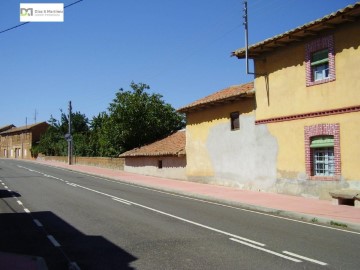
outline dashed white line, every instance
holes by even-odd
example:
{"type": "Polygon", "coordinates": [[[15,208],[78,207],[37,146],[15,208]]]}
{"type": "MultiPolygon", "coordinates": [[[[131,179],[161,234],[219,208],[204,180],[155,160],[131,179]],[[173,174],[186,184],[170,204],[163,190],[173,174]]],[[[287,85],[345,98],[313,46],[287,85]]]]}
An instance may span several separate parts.
{"type": "Polygon", "coordinates": [[[34,223],[39,227],[43,227],[42,223],[38,220],[37,219],[33,219],[34,223]]]}
{"type": "Polygon", "coordinates": [[[47,237],[50,241],[55,247],[60,247],[61,246],[59,242],[51,235],[47,235],[47,237]]]}
{"type": "Polygon", "coordinates": [[[17,202],[19,205],[23,205],[23,203],[19,200],[17,200],[17,202]]]}
{"type": "Polygon", "coordinates": [[[7,189],[8,189],[8,186],[4,185],[4,188],[7,189]]]}
{"type": "Polygon", "coordinates": [[[24,211],[27,213],[31,213],[29,209],[25,208],[24,207],[24,211]]]}
{"type": "Polygon", "coordinates": [[[66,184],[70,185],[71,186],[76,187],[77,185],[73,183],[67,182],[66,184]]]}
{"type": "Polygon", "coordinates": [[[303,261],[287,256],[283,255],[283,254],[266,249],[258,246],[256,246],[247,242],[242,241],[238,239],[232,238],[229,239],[238,243],[240,243],[247,246],[260,250],[285,259],[295,262],[301,262],[303,261]]]}
{"type": "Polygon", "coordinates": [[[114,200],[118,202],[123,203],[127,205],[132,205],[130,202],[122,199],[116,198],[111,198],[114,200]]]}
{"type": "Polygon", "coordinates": [[[284,253],[291,256],[301,259],[311,262],[324,266],[328,264],[324,262],[323,262],[313,259],[303,256],[290,252],[287,251],[283,251],[283,253],[284,253]]]}

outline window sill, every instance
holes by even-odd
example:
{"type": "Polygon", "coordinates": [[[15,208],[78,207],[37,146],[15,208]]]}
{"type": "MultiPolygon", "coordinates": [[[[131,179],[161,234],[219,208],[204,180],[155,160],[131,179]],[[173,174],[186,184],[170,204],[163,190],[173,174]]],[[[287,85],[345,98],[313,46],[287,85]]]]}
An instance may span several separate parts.
{"type": "Polygon", "coordinates": [[[338,181],[340,180],[340,176],[334,175],[336,176],[310,176],[309,180],[310,178],[310,180],[319,181],[338,181]]]}
{"type": "Polygon", "coordinates": [[[328,77],[328,78],[320,80],[307,82],[306,85],[307,87],[317,85],[326,83],[330,82],[335,81],[335,78],[328,77]]]}

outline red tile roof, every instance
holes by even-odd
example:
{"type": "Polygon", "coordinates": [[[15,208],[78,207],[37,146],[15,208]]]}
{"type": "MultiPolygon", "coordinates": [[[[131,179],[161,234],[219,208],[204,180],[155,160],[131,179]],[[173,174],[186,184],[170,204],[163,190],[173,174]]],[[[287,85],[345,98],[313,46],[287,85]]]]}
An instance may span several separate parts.
{"type": "Polygon", "coordinates": [[[254,97],[254,86],[253,82],[244,84],[231,86],[225,89],[219,91],[208,96],[198,100],[186,106],[179,109],[177,111],[184,113],[191,111],[198,110],[207,107],[231,101],[237,100],[244,97],[254,97]]]}
{"type": "Polygon", "coordinates": [[[133,149],[129,151],[122,153],[119,157],[128,157],[161,156],[176,156],[185,155],[185,147],[186,143],[185,130],[181,130],[163,139],[142,147],[133,149]]]}
{"type": "MultiPolygon", "coordinates": [[[[344,8],[330,14],[321,18],[303,25],[279,35],[270,38],[250,46],[248,49],[248,54],[250,58],[252,58],[279,47],[292,43],[296,42],[305,38],[309,36],[314,35],[329,28],[335,27],[340,24],[350,22],[358,23],[358,19],[360,15],[360,2],[357,2],[352,5],[349,5],[344,8]]],[[[232,56],[235,56],[239,58],[245,58],[245,54],[246,48],[241,48],[232,52],[232,56]]]]}

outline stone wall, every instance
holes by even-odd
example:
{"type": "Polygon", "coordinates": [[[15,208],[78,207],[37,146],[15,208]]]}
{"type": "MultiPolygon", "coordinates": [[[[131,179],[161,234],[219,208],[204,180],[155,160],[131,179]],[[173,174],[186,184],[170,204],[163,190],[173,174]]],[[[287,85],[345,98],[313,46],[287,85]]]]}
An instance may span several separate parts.
{"type": "MultiPolygon", "coordinates": [[[[79,164],[83,165],[96,166],[100,167],[107,168],[122,170],[124,169],[124,158],[120,158],[98,157],[74,157],[74,164],[79,164]]],[[[38,159],[49,161],[55,161],[67,163],[68,161],[68,157],[66,156],[39,156],[38,159]]]]}

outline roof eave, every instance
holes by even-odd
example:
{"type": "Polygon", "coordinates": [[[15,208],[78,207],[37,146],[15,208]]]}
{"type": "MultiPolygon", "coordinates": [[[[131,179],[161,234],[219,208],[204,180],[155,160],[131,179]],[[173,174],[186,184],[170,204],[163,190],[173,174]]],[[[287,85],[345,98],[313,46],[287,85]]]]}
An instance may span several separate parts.
{"type": "MultiPolygon", "coordinates": [[[[318,35],[322,31],[336,27],[336,26],[347,22],[351,22],[358,21],[360,16],[360,2],[353,4],[342,9],[324,17],[301,26],[284,33],[265,40],[258,43],[254,44],[248,48],[248,58],[255,58],[260,55],[273,50],[280,47],[286,46],[305,39],[310,36],[318,35]]],[[[235,56],[240,59],[246,58],[246,48],[241,48],[232,52],[231,56],[235,56]]]]}
{"type": "Polygon", "coordinates": [[[245,92],[235,96],[232,96],[216,100],[210,102],[206,102],[194,105],[195,106],[184,107],[177,110],[177,111],[181,113],[185,113],[197,111],[205,109],[223,104],[227,104],[228,103],[246,98],[253,98],[255,95],[255,89],[252,89],[245,92]]]}

